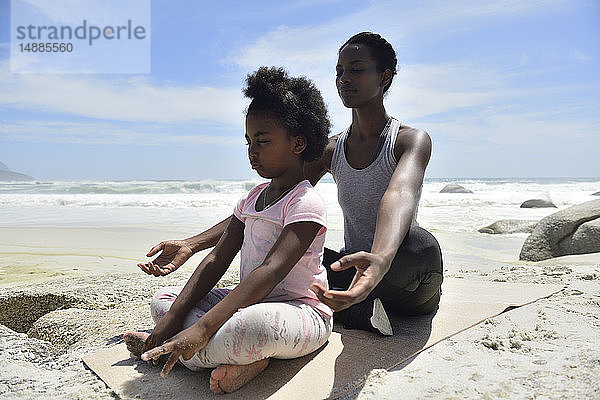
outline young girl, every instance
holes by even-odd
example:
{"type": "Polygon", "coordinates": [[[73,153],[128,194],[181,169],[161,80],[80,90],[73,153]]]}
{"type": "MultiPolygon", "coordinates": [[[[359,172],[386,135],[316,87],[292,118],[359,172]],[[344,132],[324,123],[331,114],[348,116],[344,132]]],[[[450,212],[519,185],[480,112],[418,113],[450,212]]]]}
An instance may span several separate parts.
{"type": "Polygon", "coordinates": [[[324,202],[304,176],[303,164],[320,157],[327,141],[330,124],[322,97],[313,84],[305,78],[292,78],[282,69],[262,67],[248,78],[244,94],[252,100],[246,115],[246,138],[250,163],[260,176],[271,181],[257,186],[238,202],[234,212],[216,246],[200,264],[183,288],[164,288],[157,293],[151,302],[151,312],[156,325],[152,333],[127,332],[124,337],[130,351],[141,355],[142,359],[155,362],[163,355],[170,354],[161,374],[164,378],[179,359],[188,369],[212,368],[210,387],[215,394],[236,391],[267,367],[270,358],[297,358],[313,352],[326,342],[331,332],[331,309],[320,301],[309,287],[314,282],[327,286],[326,272],[321,263],[325,241],[326,219],[324,202]],[[241,248],[240,283],[234,290],[213,288],[241,248]]]}

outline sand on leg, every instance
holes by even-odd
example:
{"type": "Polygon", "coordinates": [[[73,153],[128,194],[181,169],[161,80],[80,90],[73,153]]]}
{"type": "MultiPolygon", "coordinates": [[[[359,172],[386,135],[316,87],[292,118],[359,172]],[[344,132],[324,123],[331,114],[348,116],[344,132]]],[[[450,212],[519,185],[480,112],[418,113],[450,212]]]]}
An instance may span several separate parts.
{"type": "Polygon", "coordinates": [[[269,359],[266,358],[247,365],[221,365],[213,370],[211,373],[210,382],[210,389],[216,394],[230,393],[237,390],[250,381],[265,369],[269,363],[269,359]]]}

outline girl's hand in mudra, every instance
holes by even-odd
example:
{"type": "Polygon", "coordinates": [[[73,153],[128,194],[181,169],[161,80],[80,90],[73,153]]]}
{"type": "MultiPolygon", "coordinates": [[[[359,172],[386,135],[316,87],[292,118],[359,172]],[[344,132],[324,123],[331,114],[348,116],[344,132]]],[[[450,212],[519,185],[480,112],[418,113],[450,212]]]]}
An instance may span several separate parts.
{"type": "Polygon", "coordinates": [[[156,276],[164,276],[169,274],[177,269],[182,265],[194,254],[185,241],[181,240],[173,240],[169,241],[164,241],[153,247],[146,256],[151,257],[160,252],[162,252],[155,260],[144,263],[137,263],[138,267],[148,274],[156,276]]]}
{"type": "Polygon", "coordinates": [[[201,324],[197,323],[182,331],[164,342],[159,346],[149,350],[141,355],[142,360],[147,361],[151,360],[156,361],[163,355],[170,354],[161,372],[161,376],[165,379],[181,355],[186,361],[192,358],[194,354],[207,345],[210,337],[201,324]]]}
{"type": "Polygon", "coordinates": [[[383,258],[376,254],[362,251],[341,257],[339,260],[331,264],[332,271],[339,271],[354,267],[356,271],[354,278],[347,290],[343,291],[333,290],[327,290],[322,286],[316,283],[311,284],[311,289],[318,297],[323,302],[335,311],[340,311],[364,300],[377,285],[381,280],[389,268],[389,266],[386,268],[383,258]]]}

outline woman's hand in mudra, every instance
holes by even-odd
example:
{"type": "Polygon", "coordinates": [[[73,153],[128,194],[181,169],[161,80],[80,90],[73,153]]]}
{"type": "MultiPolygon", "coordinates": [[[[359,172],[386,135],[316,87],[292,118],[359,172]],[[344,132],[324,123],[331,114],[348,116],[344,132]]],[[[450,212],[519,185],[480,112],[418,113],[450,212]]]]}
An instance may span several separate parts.
{"type": "Polygon", "coordinates": [[[381,280],[389,268],[385,263],[382,257],[376,254],[362,251],[341,257],[339,260],[331,264],[332,271],[341,271],[353,267],[357,269],[354,278],[347,290],[343,291],[335,290],[327,290],[316,282],[311,285],[311,289],[318,297],[323,302],[335,311],[340,311],[364,300],[377,285],[381,280]]]}

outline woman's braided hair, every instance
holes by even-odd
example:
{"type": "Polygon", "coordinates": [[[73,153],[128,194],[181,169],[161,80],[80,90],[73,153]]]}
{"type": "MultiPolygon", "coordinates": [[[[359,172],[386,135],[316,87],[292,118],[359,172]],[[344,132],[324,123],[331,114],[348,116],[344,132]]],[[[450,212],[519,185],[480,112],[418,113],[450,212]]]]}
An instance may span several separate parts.
{"type": "Polygon", "coordinates": [[[271,67],[260,67],[257,71],[247,76],[246,86],[243,90],[244,95],[252,100],[247,110],[246,115],[260,115],[265,114],[275,117],[284,128],[292,134],[301,135],[306,138],[307,145],[301,156],[304,161],[312,161],[318,159],[322,154],[326,145],[331,126],[324,101],[321,94],[312,81],[304,77],[289,77],[287,72],[283,68],[271,67]]]}

